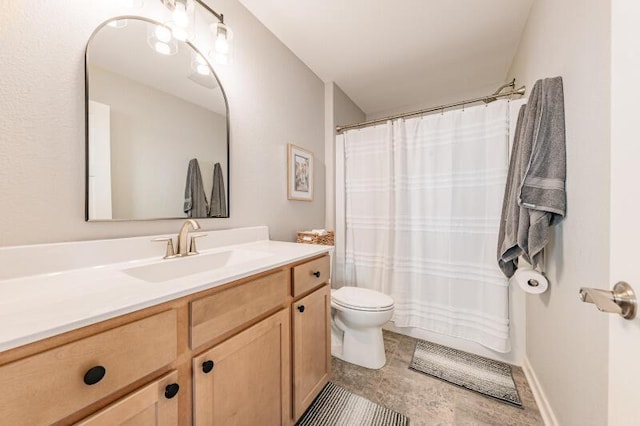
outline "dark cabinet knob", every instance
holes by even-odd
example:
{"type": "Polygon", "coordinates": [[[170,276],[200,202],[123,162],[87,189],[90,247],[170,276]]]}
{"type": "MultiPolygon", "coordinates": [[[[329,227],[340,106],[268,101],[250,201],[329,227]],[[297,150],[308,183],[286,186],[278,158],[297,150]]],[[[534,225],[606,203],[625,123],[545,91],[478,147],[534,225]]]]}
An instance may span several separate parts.
{"type": "Polygon", "coordinates": [[[106,371],[105,367],[101,366],[96,366],[89,369],[85,374],[83,379],[85,384],[89,385],[93,385],[101,381],[105,375],[106,371]]]}
{"type": "Polygon", "coordinates": [[[166,386],[164,396],[168,399],[170,399],[176,396],[178,392],[180,387],[177,383],[173,383],[166,386]]]}
{"type": "Polygon", "coordinates": [[[305,311],[305,307],[304,305],[301,305],[297,306],[298,311],[301,313],[303,313],[305,311]]]}
{"type": "Polygon", "coordinates": [[[312,273],[316,278],[319,278],[321,274],[320,271],[316,271],[312,273]]]}
{"type": "Polygon", "coordinates": [[[214,362],[212,360],[208,360],[202,363],[202,371],[207,374],[213,370],[214,366],[214,362]]]}

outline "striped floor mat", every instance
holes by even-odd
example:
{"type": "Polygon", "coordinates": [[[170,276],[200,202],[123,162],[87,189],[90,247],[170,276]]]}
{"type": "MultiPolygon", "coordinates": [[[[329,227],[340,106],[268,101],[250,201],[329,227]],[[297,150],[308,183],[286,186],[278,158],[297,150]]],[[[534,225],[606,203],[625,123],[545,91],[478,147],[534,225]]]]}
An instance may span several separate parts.
{"type": "Polygon", "coordinates": [[[324,388],[297,424],[297,426],[407,426],[409,422],[407,417],[394,411],[390,410],[364,398],[354,394],[330,382],[324,388]]]}
{"type": "Polygon", "coordinates": [[[518,406],[522,406],[513,378],[510,365],[500,362],[426,341],[418,340],[413,357],[409,368],[496,399],[518,406]]]}

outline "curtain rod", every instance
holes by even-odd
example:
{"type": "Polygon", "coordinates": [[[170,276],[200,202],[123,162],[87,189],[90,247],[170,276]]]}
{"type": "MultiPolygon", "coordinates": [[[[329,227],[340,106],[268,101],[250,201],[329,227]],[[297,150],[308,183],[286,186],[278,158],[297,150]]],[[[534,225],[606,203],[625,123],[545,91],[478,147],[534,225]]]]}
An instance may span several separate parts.
{"type": "Polygon", "coordinates": [[[493,94],[482,97],[475,98],[448,104],[438,106],[411,112],[394,115],[358,123],[336,127],[336,132],[340,133],[346,130],[351,129],[365,127],[375,124],[401,118],[409,117],[446,109],[478,102],[490,103],[500,98],[515,95],[524,95],[526,91],[526,85],[515,90],[515,78],[511,82],[502,86],[493,94]],[[512,90],[500,93],[505,87],[512,87],[512,90]]]}

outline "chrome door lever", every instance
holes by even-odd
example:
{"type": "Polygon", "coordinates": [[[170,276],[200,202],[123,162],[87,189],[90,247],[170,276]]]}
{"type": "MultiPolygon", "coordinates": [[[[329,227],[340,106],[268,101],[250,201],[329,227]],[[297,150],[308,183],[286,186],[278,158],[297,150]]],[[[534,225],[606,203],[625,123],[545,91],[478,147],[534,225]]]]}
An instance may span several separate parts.
{"type": "Polygon", "coordinates": [[[612,291],[608,291],[594,288],[581,288],[579,292],[579,297],[584,303],[594,303],[601,312],[616,313],[620,315],[624,318],[630,320],[635,318],[637,309],[637,303],[635,293],[629,284],[625,282],[617,282],[612,291]]]}

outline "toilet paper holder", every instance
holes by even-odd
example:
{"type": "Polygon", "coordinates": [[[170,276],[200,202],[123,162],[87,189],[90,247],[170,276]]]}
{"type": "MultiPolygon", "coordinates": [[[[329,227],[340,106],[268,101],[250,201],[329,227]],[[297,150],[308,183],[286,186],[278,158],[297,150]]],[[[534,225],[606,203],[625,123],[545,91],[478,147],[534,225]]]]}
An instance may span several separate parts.
{"type": "Polygon", "coordinates": [[[597,309],[603,312],[613,313],[617,313],[626,319],[630,320],[635,318],[637,310],[637,302],[635,294],[632,288],[628,283],[622,281],[615,284],[612,291],[590,288],[580,288],[579,293],[580,300],[586,303],[592,303],[596,305],[597,309]]]}

